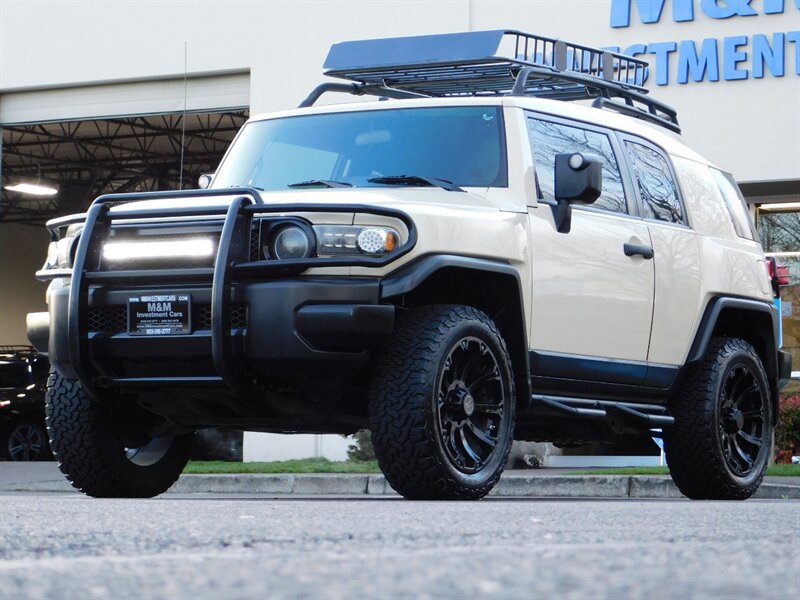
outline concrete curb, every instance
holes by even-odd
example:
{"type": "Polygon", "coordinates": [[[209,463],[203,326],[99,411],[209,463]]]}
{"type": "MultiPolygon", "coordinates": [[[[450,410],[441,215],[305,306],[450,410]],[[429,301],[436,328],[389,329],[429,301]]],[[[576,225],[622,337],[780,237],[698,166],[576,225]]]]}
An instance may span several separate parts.
{"type": "MultiPolygon", "coordinates": [[[[397,496],[381,474],[227,474],[199,475],[187,474],[181,476],[168,492],[184,494],[196,493],[219,494],[338,495],[355,496],[364,495],[397,496]]],[[[585,498],[679,498],[683,497],[668,476],[506,474],[491,492],[489,496],[504,497],[558,498],[564,497],[585,498]]],[[[65,479],[33,482],[0,484],[0,491],[45,492],[76,492],[65,479]]],[[[800,500],[800,486],[769,483],[761,486],[754,498],[800,500]]]]}

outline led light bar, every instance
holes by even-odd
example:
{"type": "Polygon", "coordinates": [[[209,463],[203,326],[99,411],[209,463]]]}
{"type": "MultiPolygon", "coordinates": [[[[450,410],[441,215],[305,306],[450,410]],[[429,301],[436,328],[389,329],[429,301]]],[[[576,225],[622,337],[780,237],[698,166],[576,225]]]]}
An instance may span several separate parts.
{"type": "Polygon", "coordinates": [[[103,256],[106,260],[115,261],[137,260],[153,258],[204,257],[211,256],[214,252],[214,242],[208,238],[187,238],[179,240],[139,241],[131,242],[109,242],[104,245],[103,256]]]}

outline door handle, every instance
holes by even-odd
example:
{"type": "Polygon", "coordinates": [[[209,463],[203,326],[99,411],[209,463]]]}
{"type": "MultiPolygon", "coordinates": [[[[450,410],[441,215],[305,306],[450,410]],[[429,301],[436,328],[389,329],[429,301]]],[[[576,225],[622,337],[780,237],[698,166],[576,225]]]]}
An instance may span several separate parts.
{"type": "Polygon", "coordinates": [[[654,251],[652,247],[642,244],[625,243],[623,247],[625,255],[630,257],[638,255],[642,256],[645,259],[652,259],[654,256],[654,251]]]}

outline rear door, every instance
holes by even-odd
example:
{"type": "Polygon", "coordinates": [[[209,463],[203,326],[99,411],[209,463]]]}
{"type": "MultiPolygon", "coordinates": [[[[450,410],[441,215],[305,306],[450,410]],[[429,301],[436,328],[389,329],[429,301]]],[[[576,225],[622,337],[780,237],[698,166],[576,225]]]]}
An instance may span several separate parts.
{"type": "Polygon", "coordinates": [[[529,210],[533,256],[532,323],[529,345],[532,350],[532,369],[535,376],[636,385],[644,383],[654,300],[654,263],[640,255],[626,255],[626,244],[647,247],[652,246],[647,225],[638,215],[635,200],[625,194],[627,173],[622,164],[620,144],[613,133],[587,124],[566,121],[536,114],[529,114],[528,127],[536,168],[539,204],[529,210]],[[578,151],[599,155],[603,160],[603,193],[594,204],[583,206],[573,205],[572,225],[570,233],[560,233],[555,229],[552,212],[554,180],[554,158],[557,153],[578,151]]]}

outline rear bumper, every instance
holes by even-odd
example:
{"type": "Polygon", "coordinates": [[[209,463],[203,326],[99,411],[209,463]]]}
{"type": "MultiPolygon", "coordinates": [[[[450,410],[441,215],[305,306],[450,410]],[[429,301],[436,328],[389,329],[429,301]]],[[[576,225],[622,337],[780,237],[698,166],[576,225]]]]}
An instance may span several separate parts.
{"type": "MultiPolygon", "coordinates": [[[[394,329],[394,305],[379,304],[379,280],[365,280],[299,277],[290,279],[237,283],[230,288],[229,306],[243,313],[230,325],[229,338],[233,361],[245,372],[262,377],[313,377],[354,373],[367,363],[371,349],[378,347],[394,329]]],[[[130,289],[95,286],[88,288],[85,321],[88,325],[82,339],[84,364],[77,367],[71,361],[68,320],[70,287],[55,282],[49,292],[49,313],[32,313],[28,319],[28,336],[37,348],[48,349],[51,363],[64,376],[80,379],[90,387],[97,385],[113,387],[117,378],[119,385],[149,384],[158,387],[160,377],[164,385],[191,384],[194,376],[199,384],[207,383],[216,374],[212,358],[212,336],[210,318],[193,320],[192,333],[181,335],[149,336],[130,335],[127,330],[127,299],[142,294],[189,294],[192,298],[193,314],[212,305],[212,289],[208,286],[138,287],[130,289]]]]}
{"type": "Polygon", "coordinates": [[[792,366],[792,358],[789,353],[778,349],[778,390],[783,389],[788,383],[791,378],[792,366]]]}

